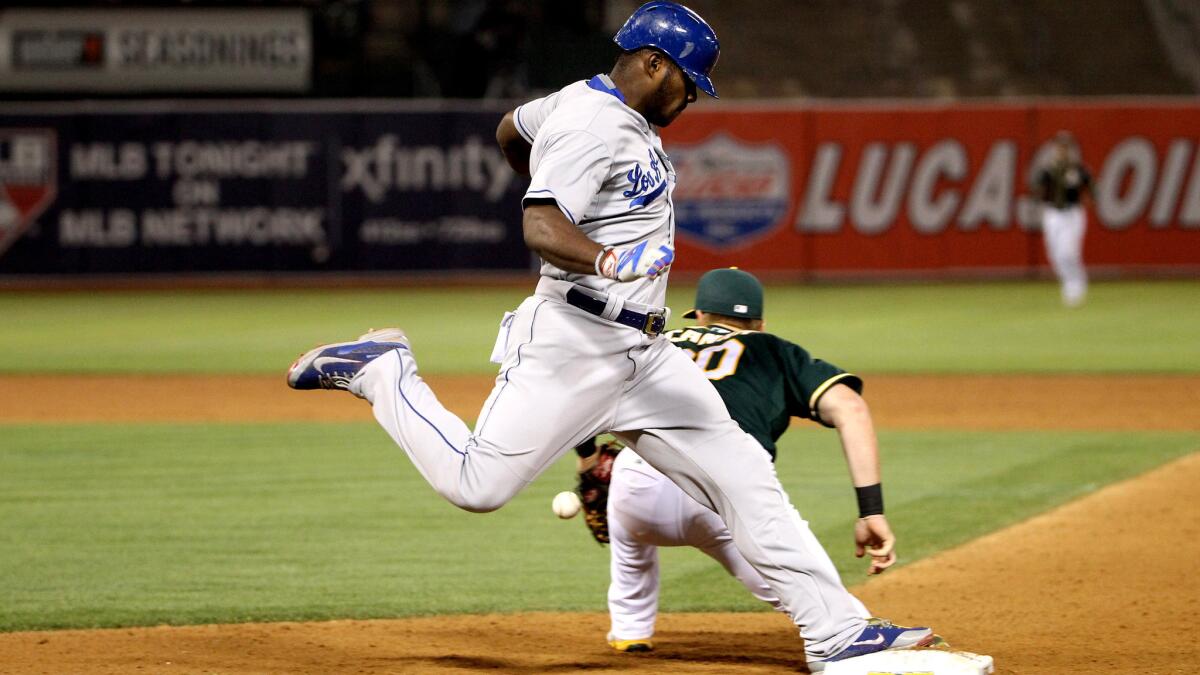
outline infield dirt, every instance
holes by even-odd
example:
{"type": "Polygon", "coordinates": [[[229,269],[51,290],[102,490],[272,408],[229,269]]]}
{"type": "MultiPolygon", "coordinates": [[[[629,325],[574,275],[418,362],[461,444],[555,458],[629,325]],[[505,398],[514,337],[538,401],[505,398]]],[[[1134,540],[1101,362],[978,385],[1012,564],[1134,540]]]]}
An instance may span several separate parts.
{"type": "MultiPolygon", "coordinates": [[[[897,621],[927,621],[959,648],[994,655],[1001,675],[1166,674],[1193,673],[1200,664],[1200,644],[1187,632],[1200,608],[1200,587],[1191,566],[1200,556],[1200,511],[1193,496],[1200,481],[1200,452],[1006,529],[884,575],[854,589],[873,611],[897,621]]],[[[533,614],[432,617],[395,620],[174,627],[0,634],[0,673],[264,673],[587,672],[774,673],[803,671],[803,648],[786,618],[766,612],[735,614],[672,614],[661,616],[656,653],[636,656],[615,654],[602,642],[608,618],[601,614],[533,614]]],[[[1200,430],[1200,378],[1179,376],[980,376],[918,377],[876,376],[868,379],[868,399],[880,428],[1060,429],[1113,430],[1161,429],[1200,430]]],[[[286,390],[280,378],[128,377],[43,377],[1,378],[0,422],[368,420],[368,407],[348,396],[307,395],[286,390]]],[[[446,403],[471,418],[488,391],[489,378],[429,378],[446,403]]]]}
{"type": "MultiPolygon", "coordinates": [[[[1083,430],[1200,430],[1200,375],[867,375],[865,395],[878,428],[1013,430],[1060,429],[1083,430]]],[[[350,395],[324,395],[288,390],[280,376],[238,375],[120,376],[0,375],[0,423],[43,422],[143,422],[147,421],[236,422],[310,420],[348,421],[372,419],[369,407],[350,395]]],[[[444,405],[465,419],[474,419],[490,390],[492,377],[477,376],[431,376],[426,378],[444,405]]]]}

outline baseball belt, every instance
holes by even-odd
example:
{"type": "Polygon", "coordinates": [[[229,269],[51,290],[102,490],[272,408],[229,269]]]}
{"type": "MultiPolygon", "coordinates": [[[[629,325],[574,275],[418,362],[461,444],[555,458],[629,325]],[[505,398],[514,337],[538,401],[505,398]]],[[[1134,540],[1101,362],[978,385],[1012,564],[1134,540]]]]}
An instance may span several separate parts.
{"type": "MultiPolygon", "coordinates": [[[[613,321],[636,329],[653,337],[658,336],[664,330],[666,323],[666,314],[662,312],[654,312],[644,313],[629,309],[622,309],[613,321]]],[[[602,299],[592,297],[572,287],[566,292],[565,297],[567,303],[591,314],[602,317],[607,303],[602,299]]]]}

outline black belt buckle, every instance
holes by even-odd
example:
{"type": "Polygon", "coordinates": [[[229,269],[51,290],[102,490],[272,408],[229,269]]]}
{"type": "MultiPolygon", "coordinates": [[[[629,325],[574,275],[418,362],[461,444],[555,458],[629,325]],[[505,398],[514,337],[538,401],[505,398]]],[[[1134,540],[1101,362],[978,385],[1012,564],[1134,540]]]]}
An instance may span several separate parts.
{"type": "Polygon", "coordinates": [[[662,333],[665,328],[666,319],[666,315],[663,313],[652,312],[645,315],[645,322],[642,328],[642,332],[654,337],[662,333]]]}

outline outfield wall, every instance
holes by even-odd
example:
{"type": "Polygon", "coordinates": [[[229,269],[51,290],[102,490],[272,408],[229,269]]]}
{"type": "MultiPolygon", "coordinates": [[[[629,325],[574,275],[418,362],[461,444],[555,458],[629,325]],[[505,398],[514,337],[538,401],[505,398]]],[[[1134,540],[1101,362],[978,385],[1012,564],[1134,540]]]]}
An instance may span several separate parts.
{"type": "MultiPolygon", "coordinates": [[[[524,271],[532,264],[521,240],[518,202],[526,182],[508,171],[491,137],[504,105],[436,102],[305,101],[0,103],[0,275],[213,272],[524,271]]],[[[1167,272],[1200,269],[1200,103],[1189,101],[940,105],[866,104],[862,105],[726,104],[705,101],[664,131],[665,147],[678,171],[679,271],[688,272],[732,264],[765,273],[801,276],[1000,274],[1028,273],[1046,265],[1027,184],[1058,129],[1073,130],[1097,184],[1084,253],[1089,264],[1127,271],[1167,272]]]]}
{"type": "Polygon", "coordinates": [[[1049,139],[1060,129],[1072,130],[1095,180],[1095,204],[1090,210],[1085,256],[1089,264],[1140,270],[1190,268],[1200,264],[1200,104],[1176,102],[1144,103],[1038,103],[1006,105],[903,106],[877,105],[795,108],[734,107],[686,114],[668,130],[669,149],[680,173],[680,261],[695,269],[752,262],[756,269],[780,271],[799,269],[815,274],[845,273],[1030,270],[1046,264],[1037,228],[1038,210],[1029,195],[1034,169],[1050,155],[1049,139]]]}
{"type": "Polygon", "coordinates": [[[525,270],[531,263],[521,235],[519,201],[526,184],[508,168],[494,142],[495,126],[503,110],[477,106],[365,104],[345,101],[318,102],[254,101],[222,102],[175,102],[0,105],[0,180],[4,181],[7,205],[0,204],[0,274],[83,274],[258,271],[297,272],[382,270],[412,272],[525,270]]]}

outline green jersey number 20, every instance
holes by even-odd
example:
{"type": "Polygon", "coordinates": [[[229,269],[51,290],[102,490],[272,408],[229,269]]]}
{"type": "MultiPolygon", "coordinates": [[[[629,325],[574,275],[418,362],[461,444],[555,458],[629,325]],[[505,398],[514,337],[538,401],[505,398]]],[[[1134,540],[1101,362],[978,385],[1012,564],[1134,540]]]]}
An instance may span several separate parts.
{"type": "Polygon", "coordinates": [[[729,340],[719,344],[713,345],[697,351],[685,349],[697,363],[706,377],[712,381],[720,380],[735,373],[744,350],[744,346],[739,340],[729,340]]]}

